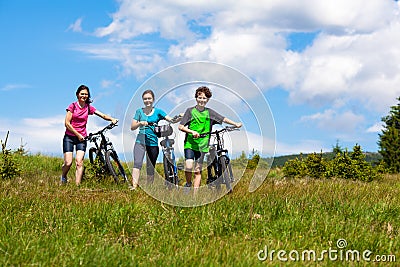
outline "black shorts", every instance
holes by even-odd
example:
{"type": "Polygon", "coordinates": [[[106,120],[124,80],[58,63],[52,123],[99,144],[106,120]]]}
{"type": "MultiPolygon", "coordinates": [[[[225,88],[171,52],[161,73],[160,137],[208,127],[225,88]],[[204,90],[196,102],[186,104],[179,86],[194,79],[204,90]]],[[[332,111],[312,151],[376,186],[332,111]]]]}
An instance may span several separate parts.
{"type": "Polygon", "coordinates": [[[196,161],[197,163],[202,164],[204,160],[205,154],[207,153],[203,152],[197,151],[190,149],[184,149],[184,153],[185,159],[192,159],[196,161]]]}
{"type": "Polygon", "coordinates": [[[74,150],[74,146],[76,146],[76,151],[80,150],[85,152],[86,150],[87,142],[86,140],[82,141],[79,140],[77,136],[72,136],[65,134],[63,140],[63,153],[69,152],[73,152],[74,150]]]}

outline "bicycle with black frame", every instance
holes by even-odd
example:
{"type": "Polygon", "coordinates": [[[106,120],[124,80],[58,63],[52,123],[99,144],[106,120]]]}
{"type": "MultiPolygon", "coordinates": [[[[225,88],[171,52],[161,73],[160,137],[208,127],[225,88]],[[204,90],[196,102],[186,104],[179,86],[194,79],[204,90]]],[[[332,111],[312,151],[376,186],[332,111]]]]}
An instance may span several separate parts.
{"type": "Polygon", "coordinates": [[[121,180],[124,182],[128,182],[128,180],[124,169],[120,161],[117,153],[112,143],[109,138],[105,136],[105,132],[114,128],[117,124],[112,123],[95,133],[90,133],[85,139],[93,143],[95,145],[89,149],[89,160],[92,165],[100,164],[100,174],[108,174],[112,175],[115,182],[117,183],[121,180]]]}
{"type": "Polygon", "coordinates": [[[167,187],[171,189],[171,188],[179,186],[178,167],[177,167],[175,155],[174,151],[174,147],[175,140],[169,137],[173,134],[173,129],[170,123],[176,123],[183,115],[175,115],[171,120],[171,121],[166,124],[160,125],[157,123],[149,123],[150,126],[154,126],[153,132],[160,138],[164,138],[159,142],[162,148],[163,156],[163,165],[164,175],[167,187]]]}
{"type": "Polygon", "coordinates": [[[224,142],[223,137],[224,133],[232,131],[239,130],[237,127],[231,126],[227,126],[222,129],[200,134],[200,137],[206,137],[207,135],[214,136],[214,143],[210,145],[208,154],[207,155],[207,183],[209,187],[215,186],[218,191],[221,190],[221,184],[225,184],[226,188],[228,192],[232,192],[232,183],[234,182],[234,178],[231,164],[228,152],[228,150],[224,148],[224,142]]]}

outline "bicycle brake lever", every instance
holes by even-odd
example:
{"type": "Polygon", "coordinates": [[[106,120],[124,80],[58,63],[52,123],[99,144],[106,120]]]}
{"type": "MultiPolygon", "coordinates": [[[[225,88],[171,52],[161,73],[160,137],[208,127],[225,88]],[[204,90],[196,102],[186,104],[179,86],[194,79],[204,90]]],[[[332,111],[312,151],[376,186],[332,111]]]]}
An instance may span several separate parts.
{"type": "Polygon", "coordinates": [[[171,119],[172,124],[173,123],[176,123],[178,119],[184,117],[180,114],[176,115],[171,119]]]}
{"type": "Polygon", "coordinates": [[[234,126],[226,126],[225,129],[227,129],[229,131],[239,130],[240,129],[234,126]]]}
{"type": "Polygon", "coordinates": [[[110,129],[111,129],[115,127],[117,125],[112,123],[110,124],[105,128],[110,129]]]}

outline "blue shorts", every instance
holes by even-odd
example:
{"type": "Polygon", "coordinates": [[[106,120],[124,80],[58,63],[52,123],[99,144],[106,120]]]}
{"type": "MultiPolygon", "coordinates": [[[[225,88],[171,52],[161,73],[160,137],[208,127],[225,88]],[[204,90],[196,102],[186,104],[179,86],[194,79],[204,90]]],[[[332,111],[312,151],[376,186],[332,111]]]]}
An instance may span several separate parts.
{"type": "Polygon", "coordinates": [[[74,150],[74,146],[76,146],[76,151],[80,150],[85,152],[86,150],[87,142],[86,140],[82,141],[79,140],[77,136],[72,136],[65,134],[63,140],[63,153],[69,152],[73,152],[74,150]]]}
{"type": "Polygon", "coordinates": [[[186,160],[189,159],[190,159],[194,160],[200,164],[202,164],[204,160],[205,154],[207,153],[203,152],[197,151],[190,149],[184,149],[184,155],[186,160]]]}

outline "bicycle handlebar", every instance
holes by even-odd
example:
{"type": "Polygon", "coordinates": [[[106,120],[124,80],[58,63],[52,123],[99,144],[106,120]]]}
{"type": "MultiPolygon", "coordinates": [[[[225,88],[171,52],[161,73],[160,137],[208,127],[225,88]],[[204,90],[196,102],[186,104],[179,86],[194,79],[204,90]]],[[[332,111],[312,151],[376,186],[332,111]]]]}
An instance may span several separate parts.
{"type": "Polygon", "coordinates": [[[85,140],[89,140],[90,142],[90,140],[93,136],[100,135],[104,132],[113,128],[117,126],[117,122],[116,124],[112,123],[110,123],[110,124],[106,126],[102,129],[95,133],[89,133],[89,135],[85,137],[85,140]]]}
{"type": "Polygon", "coordinates": [[[238,130],[240,129],[234,126],[227,126],[222,129],[208,132],[200,134],[199,138],[200,137],[206,137],[207,135],[218,134],[222,133],[223,132],[228,132],[238,130]]]}
{"type": "MultiPolygon", "coordinates": [[[[176,123],[178,119],[182,117],[183,116],[179,114],[175,116],[174,116],[169,123],[176,123]]],[[[148,122],[148,126],[157,126],[158,124],[159,123],[148,122]]]]}
{"type": "Polygon", "coordinates": [[[179,122],[178,121],[178,119],[183,117],[183,115],[179,114],[175,116],[171,119],[172,124],[173,123],[179,122]]]}

